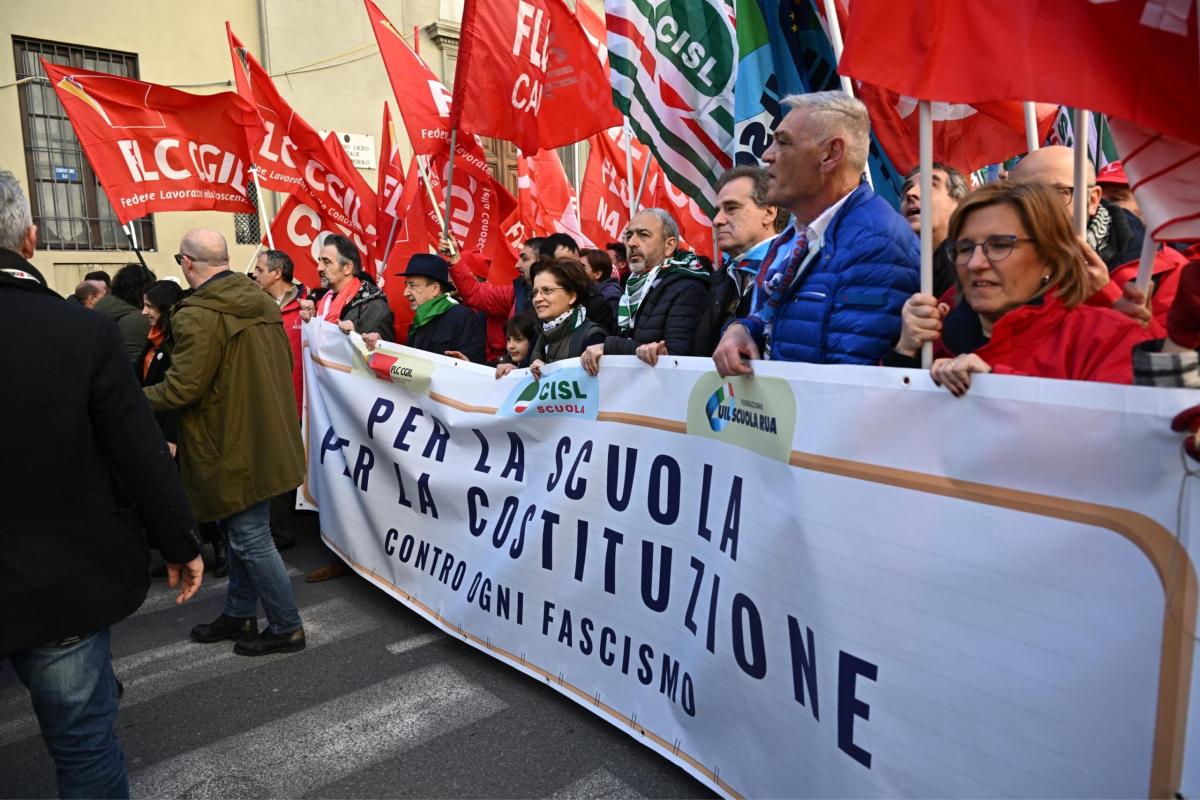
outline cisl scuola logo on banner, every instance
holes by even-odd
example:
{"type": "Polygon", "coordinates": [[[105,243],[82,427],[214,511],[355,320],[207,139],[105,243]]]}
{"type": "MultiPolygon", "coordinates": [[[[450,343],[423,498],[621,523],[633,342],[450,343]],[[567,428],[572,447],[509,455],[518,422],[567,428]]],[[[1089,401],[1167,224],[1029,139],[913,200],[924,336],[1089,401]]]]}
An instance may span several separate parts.
{"type": "Polygon", "coordinates": [[[539,381],[530,377],[519,383],[509,394],[496,414],[506,417],[561,416],[596,419],[599,408],[599,381],[579,367],[569,367],[545,376],[539,381]]]}

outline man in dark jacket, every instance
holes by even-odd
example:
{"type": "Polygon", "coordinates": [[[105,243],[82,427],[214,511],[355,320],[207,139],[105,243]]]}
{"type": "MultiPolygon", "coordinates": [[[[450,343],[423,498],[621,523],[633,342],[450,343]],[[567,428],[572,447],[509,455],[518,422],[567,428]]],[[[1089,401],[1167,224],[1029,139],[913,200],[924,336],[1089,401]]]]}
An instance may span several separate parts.
{"type": "Polygon", "coordinates": [[[330,235],[325,238],[318,259],[319,270],[329,285],[329,290],[314,304],[307,300],[301,300],[301,318],[306,320],[314,314],[319,318],[336,323],[344,332],[376,333],[386,341],[394,340],[394,316],[385,295],[363,270],[360,255],[356,246],[349,238],[339,235],[330,235]]]}
{"type": "Polygon", "coordinates": [[[136,366],[143,354],[150,328],[150,323],[141,313],[141,305],[135,306],[125,301],[110,290],[106,290],[93,307],[94,310],[107,316],[117,323],[124,349],[131,364],[136,366]]]}
{"type": "Polygon", "coordinates": [[[180,411],[179,461],[184,484],[198,520],[219,522],[228,538],[229,583],[223,612],[213,623],[194,626],[191,638],[204,643],[235,639],[235,653],[251,656],[304,649],[305,636],[290,580],[270,534],[269,499],[296,487],[304,478],[304,459],[291,381],[292,357],[277,305],[249,277],[229,270],[227,244],[217,231],[198,229],[184,235],[176,258],[193,293],[178,303],[171,322],[175,345],[172,365],[163,382],[144,389],[153,409],[180,411]],[[256,605],[261,599],[269,626],[258,636],[256,605]]]}
{"type": "Polygon", "coordinates": [[[749,314],[755,279],[762,260],[774,239],[787,225],[788,214],[765,200],[769,188],[766,171],[760,167],[743,165],[726,170],[717,181],[717,212],[712,221],[717,247],[728,259],[723,268],[714,274],[697,328],[694,355],[710,356],[714,351],[726,324],[732,319],[749,314]]]}
{"type": "Polygon", "coordinates": [[[479,314],[454,300],[449,293],[453,288],[449,276],[449,264],[440,257],[430,254],[415,254],[410,259],[405,271],[396,275],[405,280],[405,294],[415,314],[410,327],[407,345],[414,348],[445,355],[455,352],[463,354],[472,362],[485,363],[485,338],[483,321],[479,314]]]}
{"type": "Polygon", "coordinates": [[[653,366],[660,355],[691,355],[698,321],[705,302],[710,274],[691,253],[677,253],[678,227],[672,216],[661,208],[649,208],[637,213],[626,228],[626,242],[631,272],[618,306],[618,327],[621,334],[608,337],[604,343],[590,346],[581,354],[581,364],[589,373],[596,375],[601,355],[635,355],[653,366]]]}
{"type": "Polygon", "coordinates": [[[792,213],[793,224],[775,240],[758,273],[753,311],[728,326],[713,356],[718,373],[726,376],[751,374],[750,361],[765,353],[773,360],[819,363],[876,364],[900,334],[902,304],[919,289],[919,244],[905,220],[862,180],[870,142],[868,114],[864,103],[837,90],[785,97],[783,103],[791,109],[775,129],[772,144],[764,153],[770,187],[767,199],[792,213]]]}
{"type": "Polygon", "coordinates": [[[149,586],[147,537],[164,553],[171,586],[181,585],[177,602],[187,601],[199,587],[203,571],[194,523],[176,468],[125,356],[116,325],[58,297],[27,259],[33,257],[36,234],[25,199],[12,173],[0,172],[0,338],[22,345],[0,348],[0,374],[5,375],[0,402],[9,457],[0,460],[0,482],[8,498],[0,541],[0,660],[6,657],[29,690],[47,747],[56,761],[59,795],[73,797],[128,797],[128,777],[114,729],[119,690],[111,665],[109,627],[138,609],[149,586]],[[68,487],[72,502],[63,502],[63,488],[68,487]]]}

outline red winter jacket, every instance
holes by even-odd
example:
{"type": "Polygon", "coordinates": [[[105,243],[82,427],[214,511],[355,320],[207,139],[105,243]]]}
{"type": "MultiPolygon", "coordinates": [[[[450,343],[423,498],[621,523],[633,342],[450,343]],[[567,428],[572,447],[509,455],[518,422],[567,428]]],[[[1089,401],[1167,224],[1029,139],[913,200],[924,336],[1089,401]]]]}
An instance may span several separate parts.
{"type": "Polygon", "coordinates": [[[301,320],[299,314],[300,308],[299,301],[307,296],[307,290],[303,285],[299,285],[297,294],[282,305],[280,309],[284,329],[287,334],[293,357],[292,374],[293,387],[296,398],[298,417],[302,417],[303,389],[303,378],[301,320]]]}
{"type": "Polygon", "coordinates": [[[974,352],[998,374],[1015,374],[1036,377],[1132,384],[1132,350],[1134,345],[1153,338],[1150,333],[1119,312],[1084,304],[1068,309],[1056,297],[1047,296],[1042,303],[1025,305],[1007,313],[994,325],[991,341],[974,352]]]}
{"type": "MultiPolygon", "coordinates": [[[[1151,302],[1152,320],[1150,330],[1156,339],[1165,336],[1166,317],[1177,293],[1180,270],[1188,260],[1181,252],[1165,246],[1156,253],[1152,271],[1154,288],[1151,302]]],[[[1135,260],[1116,267],[1108,273],[1111,281],[1086,300],[1089,306],[1109,307],[1122,297],[1125,284],[1136,279],[1140,262],[1135,260]]]]}
{"type": "Polygon", "coordinates": [[[484,312],[486,316],[486,356],[488,363],[497,363],[506,353],[505,325],[513,314],[515,292],[513,286],[478,281],[476,277],[479,270],[473,268],[473,262],[483,268],[483,274],[487,274],[484,255],[474,252],[462,252],[459,261],[450,267],[450,275],[464,304],[469,307],[484,312]]]}

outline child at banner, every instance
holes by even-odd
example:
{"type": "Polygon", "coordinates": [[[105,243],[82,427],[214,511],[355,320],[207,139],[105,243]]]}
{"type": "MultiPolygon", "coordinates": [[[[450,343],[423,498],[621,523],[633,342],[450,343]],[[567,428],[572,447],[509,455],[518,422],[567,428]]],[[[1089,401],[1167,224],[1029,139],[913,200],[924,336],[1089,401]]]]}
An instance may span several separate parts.
{"type": "Polygon", "coordinates": [[[1083,304],[1094,291],[1088,268],[1105,270],[1100,257],[1073,234],[1067,211],[1053,188],[1043,184],[990,184],[966,196],[952,217],[945,246],[956,269],[961,301],[952,311],[931,295],[915,294],[904,304],[900,339],[885,366],[914,366],[923,342],[933,341],[937,349],[948,356],[935,359],[931,369],[932,379],[959,397],[967,392],[973,373],[991,372],[1073,380],[1132,383],[1131,349],[1152,335],[1118,311],[1083,304]]]}
{"type": "Polygon", "coordinates": [[[505,324],[506,344],[506,354],[497,365],[495,377],[499,379],[513,370],[529,362],[534,342],[537,338],[539,325],[537,315],[530,309],[515,316],[505,324]]]}

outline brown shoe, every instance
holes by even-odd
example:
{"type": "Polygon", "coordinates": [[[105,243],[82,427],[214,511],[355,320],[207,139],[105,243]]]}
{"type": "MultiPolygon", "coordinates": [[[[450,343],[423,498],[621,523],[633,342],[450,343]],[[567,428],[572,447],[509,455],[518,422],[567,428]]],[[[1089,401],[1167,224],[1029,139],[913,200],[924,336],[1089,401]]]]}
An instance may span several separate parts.
{"type": "Polygon", "coordinates": [[[305,577],[306,582],[313,583],[326,581],[347,574],[349,569],[344,562],[338,560],[308,573],[305,577]]]}

